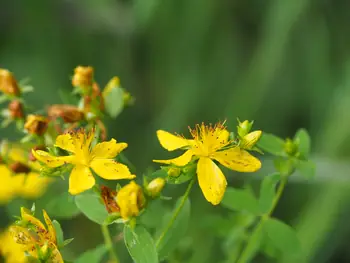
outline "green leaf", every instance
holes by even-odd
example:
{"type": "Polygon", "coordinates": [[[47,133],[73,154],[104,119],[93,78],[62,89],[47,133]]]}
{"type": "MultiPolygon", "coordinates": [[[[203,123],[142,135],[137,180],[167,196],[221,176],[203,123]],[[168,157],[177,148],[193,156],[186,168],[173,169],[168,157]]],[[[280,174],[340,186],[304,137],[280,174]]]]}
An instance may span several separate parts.
{"type": "Polygon", "coordinates": [[[306,161],[298,160],[296,162],[296,167],[298,171],[299,171],[302,176],[309,180],[310,179],[311,179],[315,176],[315,172],[316,168],[314,163],[310,161],[306,161]]]}
{"type": "Polygon", "coordinates": [[[280,138],[272,134],[267,133],[263,133],[260,139],[256,145],[264,151],[272,154],[276,156],[285,156],[284,145],[285,141],[280,138]]]}
{"type": "Polygon", "coordinates": [[[62,244],[62,247],[64,247],[70,244],[74,239],[75,238],[71,238],[64,240],[62,244]]]}
{"type": "MultiPolygon", "coordinates": [[[[178,245],[179,241],[180,243],[186,234],[189,225],[191,205],[189,200],[187,199],[185,203],[177,217],[174,222],[171,228],[170,228],[162,239],[157,248],[158,250],[159,258],[162,260],[166,258],[178,245]]],[[[177,201],[175,207],[173,211],[163,216],[163,224],[159,231],[164,231],[167,227],[172,217],[174,212],[178,207],[183,198],[181,196],[177,201]]],[[[160,233],[159,232],[157,236],[159,237],[160,233]]]]}
{"type": "Polygon", "coordinates": [[[274,165],[277,171],[283,176],[289,175],[293,173],[295,168],[294,166],[294,162],[293,160],[288,158],[289,159],[283,158],[276,158],[274,161],[274,165]]]}
{"type": "Polygon", "coordinates": [[[276,247],[283,253],[287,255],[293,255],[295,256],[301,254],[301,245],[296,233],[296,232],[293,228],[281,221],[273,218],[268,218],[264,225],[264,229],[267,235],[271,241],[274,245],[276,247]]]}
{"type": "Polygon", "coordinates": [[[298,145],[299,152],[303,158],[308,158],[310,151],[311,146],[311,142],[310,137],[308,133],[305,129],[299,129],[296,134],[294,138],[294,142],[298,145]]]}
{"type": "Polygon", "coordinates": [[[246,211],[256,215],[260,214],[259,206],[258,202],[256,198],[250,189],[237,189],[230,187],[229,186],[226,190],[225,194],[221,203],[223,206],[229,209],[237,211],[246,211]]]}
{"type": "Polygon", "coordinates": [[[107,251],[107,249],[105,245],[103,244],[104,245],[100,245],[94,249],[89,250],[80,255],[79,258],[74,261],[76,263],[98,263],[102,261],[102,258],[107,251]]]}
{"type": "Polygon", "coordinates": [[[113,118],[117,117],[121,112],[123,109],[124,105],[123,94],[123,90],[120,88],[112,88],[108,93],[105,97],[104,95],[105,106],[106,112],[113,118]]]}
{"type": "Polygon", "coordinates": [[[275,197],[275,192],[276,186],[279,181],[281,177],[279,173],[275,173],[265,177],[262,182],[260,188],[259,205],[261,213],[268,213],[270,210],[272,206],[274,197],[275,197]]]}
{"type": "Polygon", "coordinates": [[[158,263],[158,257],[154,241],[152,237],[142,225],[137,225],[133,230],[129,225],[125,224],[124,229],[124,238],[125,244],[128,250],[130,255],[135,263],[158,263]]]}
{"type": "Polygon", "coordinates": [[[64,237],[63,232],[61,226],[59,222],[55,220],[53,220],[52,223],[54,227],[56,232],[57,242],[57,243],[60,248],[61,246],[62,245],[64,241],[64,237]]]}
{"type": "Polygon", "coordinates": [[[46,206],[46,211],[52,216],[58,218],[71,218],[77,216],[80,212],[75,202],[74,201],[74,197],[69,194],[68,192],[63,192],[65,193],[60,194],[50,201],[48,203],[46,206]]]}
{"type": "Polygon", "coordinates": [[[96,223],[101,225],[104,224],[108,216],[108,213],[106,209],[102,203],[100,202],[100,198],[96,194],[89,192],[91,193],[84,193],[79,195],[75,197],[75,202],[80,211],[88,218],[96,223]]]}
{"type": "Polygon", "coordinates": [[[148,228],[155,229],[156,229],[162,224],[163,218],[158,215],[164,214],[170,210],[165,207],[165,206],[161,200],[157,199],[155,200],[154,200],[148,204],[147,209],[143,212],[139,218],[139,220],[142,224],[148,228]]]}

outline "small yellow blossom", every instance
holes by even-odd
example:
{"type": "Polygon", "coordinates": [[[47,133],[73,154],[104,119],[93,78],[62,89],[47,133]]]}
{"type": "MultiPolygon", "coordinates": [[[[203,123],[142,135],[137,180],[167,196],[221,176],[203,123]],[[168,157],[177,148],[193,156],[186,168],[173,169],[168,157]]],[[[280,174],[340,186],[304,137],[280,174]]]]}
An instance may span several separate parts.
{"type": "Polygon", "coordinates": [[[48,166],[53,168],[61,166],[69,163],[75,165],[70,175],[69,182],[69,191],[73,196],[93,187],[95,184],[95,179],[90,169],[90,168],[98,175],[103,178],[108,180],[127,179],[131,179],[135,178],[135,175],[131,174],[127,166],[123,164],[116,162],[113,158],[118,155],[121,151],[127,147],[127,143],[117,143],[115,139],[109,140],[111,141],[99,143],[92,148],[91,144],[94,137],[94,131],[87,133],[82,128],[76,132],[67,133],[59,136],[56,139],[55,146],[67,151],[71,153],[71,155],[65,156],[54,156],[42,150],[33,150],[34,157],[48,166]]]}
{"type": "Polygon", "coordinates": [[[262,131],[258,130],[249,133],[242,138],[241,141],[240,147],[244,149],[249,150],[253,149],[253,148],[259,140],[260,139],[262,135],[262,131]]]}
{"type": "Polygon", "coordinates": [[[123,219],[127,220],[132,217],[137,216],[140,212],[140,210],[144,207],[145,203],[145,198],[141,187],[133,181],[128,184],[120,189],[116,197],[116,201],[120,209],[120,214],[123,219]]]}
{"type": "Polygon", "coordinates": [[[40,136],[44,134],[46,132],[48,125],[48,120],[46,117],[38,115],[34,115],[30,114],[32,115],[28,115],[24,128],[31,134],[35,134],[40,136]]]}
{"type": "Polygon", "coordinates": [[[163,189],[165,185],[165,179],[159,177],[154,179],[147,185],[146,189],[149,196],[150,195],[151,197],[155,197],[159,196],[160,193],[163,189]]]}
{"type": "Polygon", "coordinates": [[[179,157],[168,160],[153,160],[159,163],[172,164],[178,166],[185,166],[195,157],[199,159],[197,165],[197,174],[200,187],[206,199],[214,205],[219,204],[223,197],[227,184],[226,178],[220,169],[214,161],[216,161],[230,169],[241,172],[254,172],[261,168],[261,162],[256,158],[246,151],[236,146],[232,146],[232,142],[229,138],[229,133],[222,123],[220,123],[214,126],[210,125],[208,126],[203,124],[197,125],[195,130],[190,129],[193,139],[186,139],[180,136],[174,135],[162,130],[157,130],[157,135],[161,145],[169,151],[183,148],[187,149],[185,153],[179,157]]]}
{"type": "Polygon", "coordinates": [[[94,71],[92,67],[88,66],[87,67],[81,66],[79,66],[74,69],[74,74],[72,80],[72,85],[75,87],[80,87],[84,89],[85,89],[92,86],[93,82],[93,73],[94,71]]]}
{"type": "Polygon", "coordinates": [[[1,90],[4,94],[17,96],[20,95],[20,90],[18,86],[17,82],[12,73],[5,69],[1,69],[0,67],[0,92],[1,90]]]}
{"type": "Polygon", "coordinates": [[[41,250],[39,251],[49,253],[48,262],[57,263],[64,263],[63,259],[58,249],[57,239],[56,236],[56,232],[51,220],[45,210],[43,210],[43,214],[46,226],[38,219],[31,214],[30,211],[22,207],[21,210],[21,221],[17,224],[10,226],[9,231],[12,236],[14,241],[22,246],[23,251],[27,252],[33,257],[38,258],[37,247],[41,250]]]}

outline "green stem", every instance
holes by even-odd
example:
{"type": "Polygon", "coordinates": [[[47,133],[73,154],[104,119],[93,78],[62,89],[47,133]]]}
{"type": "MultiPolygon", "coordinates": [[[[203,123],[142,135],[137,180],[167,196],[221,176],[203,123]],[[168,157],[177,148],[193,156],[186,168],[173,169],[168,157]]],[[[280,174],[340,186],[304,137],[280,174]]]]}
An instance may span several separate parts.
{"type": "Polygon", "coordinates": [[[166,234],[171,228],[175,221],[182,209],[189,195],[191,189],[195,181],[195,177],[194,179],[192,179],[187,188],[185,194],[184,194],[180,203],[174,213],[168,224],[159,237],[156,242],[156,247],[158,248],[161,242],[165,236],[166,234]]]}
{"type": "Polygon", "coordinates": [[[120,262],[116,253],[113,248],[113,244],[110,233],[108,227],[108,225],[101,225],[102,235],[103,233],[104,241],[106,246],[109,251],[110,255],[110,259],[114,262],[112,263],[118,263],[120,262]]]}
{"type": "Polygon", "coordinates": [[[255,227],[252,231],[247,243],[238,260],[237,263],[244,263],[248,262],[252,250],[256,245],[256,243],[258,239],[257,237],[260,233],[265,222],[271,215],[275,209],[280,199],[288,179],[288,176],[283,176],[281,181],[279,185],[275,196],[272,203],[271,209],[265,214],[261,217],[259,221],[255,227]]]}

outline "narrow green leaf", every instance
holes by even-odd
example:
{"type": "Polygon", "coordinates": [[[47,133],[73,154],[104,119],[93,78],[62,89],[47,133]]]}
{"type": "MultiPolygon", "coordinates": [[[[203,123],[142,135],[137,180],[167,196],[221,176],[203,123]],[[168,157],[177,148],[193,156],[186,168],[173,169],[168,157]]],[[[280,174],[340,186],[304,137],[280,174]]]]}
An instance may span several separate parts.
{"type": "Polygon", "coordinates": [[[152,237],[142,225],[137,225],[133,230],[129,225],[125,224],[124,229],[124,238],[125,244],[128,250],[130,255],[135,263],[158,263],[158,257],[154,241],[152,237]]]}
{"type": "Polygon", "coordinates": [[[286,155],[284,151],[284,140],[272,134],[267,133],[263,133],[260,139],[256,145],[264,151],[272,154],[276,156],[284,156],[286,155]]]}
{"type": "Polygon", "coordinates": [[[58,246],[61,247],[64,241],[64,237],[63,232],[61,226],[59,222],[55,220],[53,220],[52,223],[54,227],[56,232],[57,242],[58,246]]]}
{"type": "MultiPolygon", "coordinates": [[[[178,245],[179,242],[183,239],[186,234],[189,225],[191,205],[189,200],[187,199],[179,214],[175,220],[171,228],[167,232],[159,244],[158,249],[159,258],[162,260],[166,258],[178,245]]],[[[173,215],[174,211],[164,215],[162,227],[161,226],[160,231],[164,231],[173,215]]],[[[180,204],[182,197],[177,200],[174,212],[180,204]]],[[[160,236],[159,232],[156,236],[160,236]]]]}
{"type": "Polygon", "coordinates": [[[274,245],[276,247],[283,253],[287,255],[293,255],[295,256],[301,254],[301,245],[295,230],[290,226],[279,220],[273,218],[269,218],[264,225],[264,229],[267,235],[271,241],[274,245]]]}
{"type": "Polygon", "coordinates": [[[74,197],[69,194],[68,192],[65,192],[57,196],[47,203],[46,207],[46,211],[52,216],[58,218],[71,218],[77,216],[80,212],[75,202],[74,201],[74,197]]]}
{"type": "Polygon", "coordinates": [[[296,167],[298,171],[299,171],[301,175],[307,179],[311,179],[315,176],[315,172],[316,168],[314,163],[311,161],[306,161],[298,160],[296,163],[296,167]]]}
{"type": "Polygon", "coordinates": [[[104,206],[100,201],[100,197],[95,194],[90,192],[91,193],[84,193],[79,195],[75,197],[75,202],[80,211],[88,218],[96,223],[101,225],[104,224],[108,216],[108,212],[107,212],[105,207],[104,206]]]}
{"type": "Polygon", "coordinates": [[[269,212],[272,206],[273,200],[275,196],[275,191],[276,185],[279,181],[280,179],[280,175],[279,173],[275,173],[265,177],[262,182],[260,188],[259,205],[261,213],[265,213],[269,212]]]}
{"type": "Polygon", "coordinates": [[[250,189],[237,189],[230,187],[229,186],[226,190],[225,194],[221,203],[223,206],[229,209],[237,211],[246,211],[256,215],[260,214],[259,206],[258,202],[256,198],[250,189]]]}
{"type": "Polygon", "coordinates": [[[308,158],[310,151],[311,146],[311,142],[310,137],[308,133],[305,129],[299,129],[296,134],[294,138],[294,141],[298,146],[299,151],[302,157],[307,158],[308,158]]]}
{"type": "Polygon", "coordinates": [[[74,261],[76,263],[100,263],[102,260],[102,258],[107,251],[107,249],[105,245],[103,244],[101,245],[100,245],[94,249],[89,250],[84,253],[78,257],[79,258],[74,261]]]}
{"type": "Polygon", "coordinates": [[[104,98],[105,104],[105,108],[108,114],[113,118],[117,117],[121,112],[123,109],[124,104],[123,97],[123,90],[120,88],[112,88],[104,98]]]}

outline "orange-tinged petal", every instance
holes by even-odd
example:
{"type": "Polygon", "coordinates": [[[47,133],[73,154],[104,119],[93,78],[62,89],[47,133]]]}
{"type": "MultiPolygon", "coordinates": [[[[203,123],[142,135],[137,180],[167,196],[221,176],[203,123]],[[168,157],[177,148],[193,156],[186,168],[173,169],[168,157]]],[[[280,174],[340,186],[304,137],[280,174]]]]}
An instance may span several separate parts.
{"type": "Polygon", "coordinates": [[[70,175],[69,180],[69,193],[73,195],[76,195],[82,192],[91,188],[95,185],[95,179],[92,174],[92,173],[88,167],[81,165],[76,165],[73,169],[70,175]]]}
{"type": "Polygon", "coordinates": [[[162,130],[158,130],[157,132],[157,136],[159,141],[163,148],[164,148],[169,151],[171,151],[187,146],[189,146],[189,141],[186,139],[181,137],[162,130]]]}
{"type": "Polygon", "coordinates": [[[216,160],[221,164],[225,166],[230,169],[241,172],[254,172],[260,169],[261,168],[261,164],[260,160],[255,157],[248,152],[239,148],[240,147],[235,147],[223,151],[219,151],[213,154],[212,158],[216,160]]]}
{"type": "Polygon", "coordinates": [[[197,167],[197,174],[200,187],[207,201],[208,201],[214,205],[216,205],[220,203],[224,195],[226,189],[227,183],[226,179],[219,167],[210,159],[206,157],[201,157],[198,162],[197,167]]]}
{"type": "Polygon", "coordinates": [[[75,147],[74,140],[71,135],[72,134],[67,133],[65,134],[59,135],[56,139],[55,146],[67,151],[74,153],[75,151],[75,147]]]}
{"type": "Polygon", "coordinates": [[[167,160],[153,160],[153,162],[168,164],[172,164],[178,166],[184,166],[188,164],[191,161],[193,154],[192,150],[187,150],[185,153],[180,156],[179,157],[167,160]]]}
{"type": "Polygon", "coordinates": [[[126,148],[127,148],[128,144],[126,143],[117,143],[115,139],[111,139],[110,141],[106,142],[98,143],[93,149],[91,153],[92,158],[104,158],[109,159],[113,158],[119,154],[120,152],[126,148]]]}
{"type": "Polygon", "coordinates": [[[131,174],[127,166],[123,164],[117,162],[113,160],[107,159],[95,159],[91,162],[90,166],[99,176],[105,179],[109,180],[128,179],[132,179],[136,177],[135,175],[131,174]]]}
{"type": "Polygon", "coordinates": [[[54,227],[50,218],[45,210],[43,210],[43,213],[44,219],[46,223],[48,232],[48,236],[51,242],[55,244],[57,244],[56,235],[56,231],[54,227]]]}
{"type": "Polygon", "coordinates": [[[21,207],[21,216],[23,220],[28,222],[35,226],[36,230],[40,232],[41,233],[45,233],[46,231],[46,229],[43,223],[38,219],[33,216],[29,210],[23,207],[21,207]]]}
{"type": "Polygon", "coordinates": [[[32,153],[37,160],[44,163],[49,167],[51,167],[53,168],[61,166],[68,163],[72,163],[74,161],[75,157],[73,156],[53,156],[51,155],[47,152],[40,150],[32,150],[32,153]]]}

